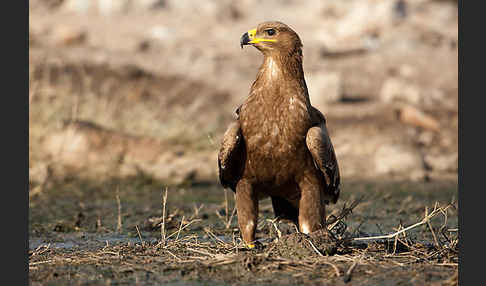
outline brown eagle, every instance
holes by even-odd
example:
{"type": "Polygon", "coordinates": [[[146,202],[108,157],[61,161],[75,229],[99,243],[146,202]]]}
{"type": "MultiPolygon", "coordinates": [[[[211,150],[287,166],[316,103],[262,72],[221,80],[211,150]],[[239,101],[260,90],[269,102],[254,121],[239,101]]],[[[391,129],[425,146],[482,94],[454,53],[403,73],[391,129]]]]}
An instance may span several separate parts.
{"type": "Polygon", "coordinates": [[[263,53],[264,59],[246,100],[236,111],[238,119],[231,123],[224,135],[218,156],[219,176],[222,186],[231,188],[235,193],[238,222],[243,239],[249,248],[254,247],[258,213],[258,201],[270,196],[276,217],[293,221],[302,233],[309,233],[325,227],[325,205],[331,202],[336,204],[340,191],[340,178],[337,160],[327,129],[324,115],[311,105],[304,77],[303,66],[302,44],[298,35],[288,26],[280,22],[264,22],[241,36],[240,45],[252,45],[263,53]]]}

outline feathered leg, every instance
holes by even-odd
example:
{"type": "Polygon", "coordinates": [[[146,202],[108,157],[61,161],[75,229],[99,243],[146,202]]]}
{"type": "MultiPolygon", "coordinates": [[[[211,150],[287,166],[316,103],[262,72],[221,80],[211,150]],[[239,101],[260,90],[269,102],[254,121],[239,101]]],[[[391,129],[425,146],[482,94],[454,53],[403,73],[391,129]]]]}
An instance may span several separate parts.
{"type": "Polygon", "coordinates": [[[257,224],[258,212],[258,199],[256,194],[251,184],[244,180],[240,180],[236,187],[236,203],[238,222],[241,233],[244,241],[250,249],[251,248],[255,247],[255,233],[257,224]]]}
{"type": "Polygon", "coordinates": [[[321,203],[321,196],[323,195],[319,187],[320,183],[315,173],[313,172],[305,172],[297,182],[301,191],[301,196],[299,204],[299,215],[298,219],[299,223],[299,230],[303,233],[308,234],[317,230],[325,227],[325,205],[321,203]]]}

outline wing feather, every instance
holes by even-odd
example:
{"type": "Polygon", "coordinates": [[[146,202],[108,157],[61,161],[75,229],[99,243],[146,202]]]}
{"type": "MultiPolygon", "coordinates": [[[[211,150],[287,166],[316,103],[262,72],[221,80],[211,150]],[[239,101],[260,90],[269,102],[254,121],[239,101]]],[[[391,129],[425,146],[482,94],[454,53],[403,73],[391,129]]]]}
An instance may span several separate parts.
{"type": "Polygon", "coordinates": [[[326,183],[325,191],[333,203],[336,203],[339,197],[340,191],[340,177],[339,168],[335,152],[330,138],[328,132],[324,116],[316,108],[315,110],[319,113],[314,113],[317,122],[316,126],[310,128],[307,133],[306,140],[306,145],[312,156],[316,165],[320,170],[324,176],[326,183]]]}
{"type": "Polygon", "coordinates": [[[237,121],[231,123],[224,134],[218,156],[219,177],[221,185],[225,188],[229,187],[235,192],[237,183],[244,167],[244,141],[242,136],[239,122],[237,121]]]}

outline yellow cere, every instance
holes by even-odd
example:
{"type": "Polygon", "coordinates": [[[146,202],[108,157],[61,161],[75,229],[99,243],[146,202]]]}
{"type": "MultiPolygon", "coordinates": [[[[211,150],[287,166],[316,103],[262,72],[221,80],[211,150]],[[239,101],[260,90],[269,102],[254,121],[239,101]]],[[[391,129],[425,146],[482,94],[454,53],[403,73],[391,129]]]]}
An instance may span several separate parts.
{"type": "Polygon", "coordinates": [[[256,33],[256,29],[253,29],[248,31],[248,35],[250,40],[249,43],[257,43],[266,41],[269,42],[276,42],[276,40],[274,39],[256,38],[255,37],[256,33]]]}
{"type": "Polygon", "coordinates": [[[255,244],[247,244],[247,246],[250,250],[251,249],[255,248],[255,244]]]}

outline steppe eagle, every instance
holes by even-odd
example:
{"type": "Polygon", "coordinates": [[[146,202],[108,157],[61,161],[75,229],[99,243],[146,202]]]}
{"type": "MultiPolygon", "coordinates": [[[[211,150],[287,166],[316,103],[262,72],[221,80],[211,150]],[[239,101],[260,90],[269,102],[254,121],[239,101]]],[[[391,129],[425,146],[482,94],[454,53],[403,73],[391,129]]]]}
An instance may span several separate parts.
{"type": "Polygon", "coordinates": [[[254,247],[258,213],[258,200],[270,196],[275,216],[293,221],[302,233],[309,233],[325,227],[325,204],[337,202],[340,192],[340,177],[338,163],[328,132],[324,115],[311,105],[304,76],[303,67],[302,43],[298,35],[284,23],[272,21],[259,24],[256,28],[244,33],[240,40],[241,47],[251,44],[263,54],[263,62],[246,100],[237,110],[237,120],[231,123],[223,137],[218,158],[219,176],[222,186],[231,188],[235,193],[238,223],[243,240],[250,249],[254,247]]]}

